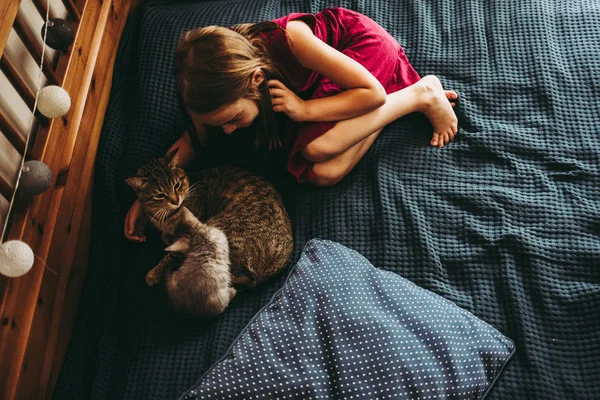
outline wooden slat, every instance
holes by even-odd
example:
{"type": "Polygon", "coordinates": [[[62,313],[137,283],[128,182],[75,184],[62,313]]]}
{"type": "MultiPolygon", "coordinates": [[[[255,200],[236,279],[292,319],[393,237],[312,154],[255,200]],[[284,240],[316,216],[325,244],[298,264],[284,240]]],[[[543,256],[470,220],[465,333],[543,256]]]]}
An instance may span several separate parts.
{"type": "Polygon", "coordinates": [[[72,0],[63,0],[63,4],[64,4],[69,14],[70,18],[74,21],[80,21],[81,16],[78,9],[77,8],[72,0]]]}
{"type": "Polygon", "coordinates": [[[74,0],[75,7],[80,11],[80,14],[84,8],[86,1],[87,0],[74,0]]]}
{"type": "MultiPolygon", "coordinates": [[[[82,212],[78,209],[74,216],[81,217],[81,223],[76,244],[72,245],[72,240],[67,244],[75,252],[72,261],[65,265],[64,273],[60,277],[60,287],[52,293],[55,297],[55,303],[52,312],[53,325],[50,330],[50,337],[46,343],[48,349],[52,350],[52,358],[45,354],[43,367],[40,377],[41,386],[39,392],[43,392],[45,400],[51,400],[68,348],[77,313],[78,301],[81,295],[85,281],[89,252],[91,244],[92,207],[93,185],[89,185],[87,196],[80,204],[84,207],[82,212]],[[44,391],[43,384],[47,378],[47,386],[44,391]],[[67,266],[72,266],[67,274],[67,266]]],[[[33,343],[27,348],[26,360],[36,356],[31,354],[38,348],[33,343]]],[[[95,158],[96,149],[91,146],[87,155],[95,158]]],[[[44,281],[42,288],[46,290],[56,289],[44,281]]],[[[95,130],[94,134],[99,134],[99,130],[95,130]]]]}
{"type": "Polygon", "coordinates": [[[35,100],[35,94],[29,89],[12,64],[5,55],[0,60],[0,69],[2,70],[18,93],[25,102],[30,109],[33,109],[34,104],[35,100]]]}
{"type": "Polygon", "coordinates": [[[19,10],[20,0],[2,0],[0,3],[0,56],[2,55],[13,25],[15,19],[19,10]]]}
{"type": "MultiPolygon", "coordinates": [[[[33,109],[35,101],[35,94],[30,90],[22,79],[17,70],[8,59],[5,55],[0,58],[0,68],[4,73],[15,89],[30,109],[33,109]]],[[[48,125],[48,119],[44,116],[36,109],[35,115],[39,122],[45,125],[48,125]]]]}
{"type": "MultiPolygon", "coordinates": [[[[0,130],[15,149],[19,154],[23,154],[25,150],[25,143],[24,139],[20,136],[16,130],[4,116],[5,115],[0,114],[0,130]]],[[[27,150],[26,155],[26,159],[33,159],[34,157],[31,151],[31,146],[27,150]]]]}
{"type": "MultiPolygon", "coordinates": [[[[52,120],[49,132],[39,136],[33,150],[52,170],[55,176],[51,189],[35,197],[25,212],[14,215],[9,238],[22,240],[30,245],[36,255],[35,264],[29,273],[19,278],[11,279],[6,286],[6,292],[0,294],[5,305],[0,305],[0,320],[11,321],[6,327],[0,324],[0,377],[0,398],[49,398],[64,356],[74,318],[75,302],[66,304],[80,288],[83,280],[81,267],[73,263],[86,258],[79,252],[78,244],[84,244],[90,236],[81,237],[86,228],[85,217],[89,206],[93,167],[104,114],[108,103],[112,70],[120,36],[125,24],[130,3],[126,1],[88,0],[82,14],[80,25],[65,75],[63,87],[71,95],[73,107],[62,120],[52,120]]],[[[4,286],[0,278],[0,289],[4,286]]]]}
{"type": "MultiPolygon", "coordinates": [[[[32,0],[33,3],[38,12],[44,21],[46,18],[46,14],[48,3],[49,0],[32,0]]],[[[52,8],[51,6],[49,12],[49,17],[52,18],[56,18],[56,14],[52,8]]]]}
{"type": "Polygon", "coordinates": [[[0,175],[0,195],[6,199],[8,201],[10,201],[13,193],[13,189],[8,182],[6,182],[0,175]]]}
{"type": "Polygon", "coordinates": [[[25,141],[4,115],[0,114],[0,130],[16,150],[22,155],[25,150],[25,141]]]}
{"type": "MultiPolygon", "coordinates": [[[[18,13],[14,23],[14,27],[15,31],[18,35],[27,49],[35,60],[40,60],[42,55],[42,46],[35,38],[27,26],[20,12],[18,13]]],[[[44,56],[43,65],[43,73],[48,78],[49,84],[59,84],[59,80],[54,71],[54,67],[48,58],[44,56]]]]}

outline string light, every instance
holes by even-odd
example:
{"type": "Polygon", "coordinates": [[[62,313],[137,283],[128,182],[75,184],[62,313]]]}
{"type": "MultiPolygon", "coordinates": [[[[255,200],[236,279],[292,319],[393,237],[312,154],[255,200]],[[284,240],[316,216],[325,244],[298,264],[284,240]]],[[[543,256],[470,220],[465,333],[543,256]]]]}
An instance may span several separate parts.
{"type": "Polygon", "coordinates": [[[7,215],[0,238],[0,274],[10,277],[22,276],[30,270],[36,257],[29,245],[19,240],[14,240],[3,242],[8,225],[10,214],[12,210],[23,174],[25,173],[24,187],[27,194],[39,194],[49,188],[52,178],[50,169],[40,161],[30,161],[25,169],[25,160],[35,120],[35,113],[40,104],[40,112],[49,118],[55,118],[65,115],[69,110],[71,103],[68,93],[58,86],[48,86],[40,90],[43,69],[43,65],[48,37],[48,29],[51,21],[49,17],[50,9],[50,1],[47,1],[45,23],[42,31],[43,40],[42,53],[39,68],[37,83],[37,89],[28,133],[25,144],[25,150],[21,160],[20,166],[8,209],[7,215]]]}
{"type": "Polygon", "coordinates": [[[45,116],[49,118],[57,118],[66,114],[70,108],[71,102],[70,98],[67,92],[60,86],[51,85],[45,87],[38,92],[38,110],[45,116]]]}
{"type": "MultiPolygon", "coordinates": [[[[46,45],[56,50],[67,51],[74,39],[75,34],[71,28],[66,20],[58,18],[51,18],[46,24],[48,27],[48,33],[46,41],[46,45]]],[[[43,30],[42,35],[43,37],[43,30]]]]}
{"type": "Polygon", "coordinates": [[[24,242],[16,240],[12,240],[2,244],[0,247],[0,273],[8,277],[18,277],[23,275],[30,270],[34,262],[34,254],[31,248],[24,242]]]}
{"type": "Polygon", "coordinates": [[[32,160],[25,162],[20,182],[20,190],[21,194],[26,196],[35,195],[45,192],[51,186],[52,178],[52,173],[49,167],[42,162],[35,160],[32,160]]]}

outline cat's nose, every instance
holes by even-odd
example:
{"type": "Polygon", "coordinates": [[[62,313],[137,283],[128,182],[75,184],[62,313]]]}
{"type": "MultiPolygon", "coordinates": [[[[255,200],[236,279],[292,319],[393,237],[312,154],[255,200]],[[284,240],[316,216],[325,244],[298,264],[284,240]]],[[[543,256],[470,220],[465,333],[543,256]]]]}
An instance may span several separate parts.
{"type": "Polygon", "coordinates": [[[169,196],[170,203],[176,206],[180,206],[179,205],[180,200],[178,195],[176,194],[172,194],[174,195],[169,196]]]}

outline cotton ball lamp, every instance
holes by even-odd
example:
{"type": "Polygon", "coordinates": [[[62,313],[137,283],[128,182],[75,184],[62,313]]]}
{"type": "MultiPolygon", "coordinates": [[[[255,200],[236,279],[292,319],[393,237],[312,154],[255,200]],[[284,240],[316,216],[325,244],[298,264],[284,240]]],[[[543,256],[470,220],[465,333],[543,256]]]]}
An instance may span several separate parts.
{"type": "Polygon", "coordinates": [[[13,278],[21,276],[28,272],[32,268],[34,261],[34,254],[31,248],[24,242],[16,240],[11,240],[0,245],[0,274],[13,278]]]}
{"type": "Polygon", "coordinates": [[[69,95],[61,86],[49,85],[40,90],[38,97],[38,102],[37,107],[43,115],[49,118],[57,118],[65,115],[69,111],[71,104],[71,100],[69,95]]]}
{"type": "MultiPolygon", "coordinates": [[[[47,27],[46,44],[53,49],[66,52],[74,40],[75,34],[66,20],[58,18],[50,18],[47,23],[47,27]]],[[[46,28],[45,30],[45,25],[43,25],[41,33],[43,39],[46,28]]]]}
{"type": "Polygon", "coordinates": [[[26,195],[37,195],[47,190],[51,186],[52,178],[52,173],[49,167],[41,161],[33,160],[24,163],[20,180],[19,187],[22,193],[26,195]]]}

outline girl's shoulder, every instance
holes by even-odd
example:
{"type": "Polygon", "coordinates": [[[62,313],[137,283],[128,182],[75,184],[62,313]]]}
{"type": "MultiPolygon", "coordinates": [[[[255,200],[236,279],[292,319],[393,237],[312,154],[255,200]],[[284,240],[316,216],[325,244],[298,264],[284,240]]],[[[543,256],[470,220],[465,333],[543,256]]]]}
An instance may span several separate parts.
{"type": "Polygon", "coordinates": [[[291,21],[297,20],[301,20],[306,23],[313,28],[314,28],[316,20],[316,14],[306,13],[291,13],[286,15],[272,20],[274,22],[283,29],[287,29],[287,24],[291,21]]]}
{"type": "Polygon", "coordinates": [[[356,11],[341,7],[333,7],[331,8],[326,8],[316,13],[291,13],[281,17],[272,20],[281,28],[286,29],[288,22],[296,20],[300,20],[306,23],[312,30],[316,36],[327,41],[327,36],[333,34],[339,34],[346,31],[358,22],[372,21],[369,17],[356,11]]]}

